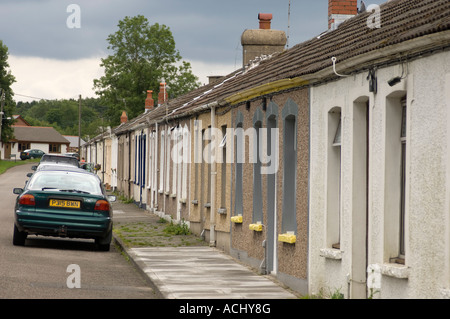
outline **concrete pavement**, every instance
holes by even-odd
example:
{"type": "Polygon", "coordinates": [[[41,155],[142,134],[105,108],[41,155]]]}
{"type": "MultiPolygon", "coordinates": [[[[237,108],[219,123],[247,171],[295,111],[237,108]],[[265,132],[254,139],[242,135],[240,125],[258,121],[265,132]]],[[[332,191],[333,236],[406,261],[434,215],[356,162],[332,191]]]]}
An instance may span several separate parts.
{"type": "MultiPolygon", "coordinates": [[[[259,275],[251,269],[238,262],[228,255],[215,248],[206,246],[168,247],[127,247],[119,236],[114,233],[114,241],[142,273],[161,299],[294,299],[299,297],[281,286],[268,276],[259,275]]],[[[115,224],[133,223],[142,221],[155,222],[155,215],[132,204],[126,204],[119,201],[113,203],[115,224]]]]}

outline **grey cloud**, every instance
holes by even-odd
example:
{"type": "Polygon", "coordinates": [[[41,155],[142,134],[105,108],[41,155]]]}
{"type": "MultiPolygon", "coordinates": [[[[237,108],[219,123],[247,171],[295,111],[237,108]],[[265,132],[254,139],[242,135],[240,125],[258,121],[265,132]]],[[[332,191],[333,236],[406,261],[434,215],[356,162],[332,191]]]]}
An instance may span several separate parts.
{"type": "MultiPolygon", "coordinates": [[[[9,48],[11,54],[22,56],[33,56],[60,59],[77,59],[95,56],[107,50],[106,36],[116,31],[118,22],[126,16],[141,14],[147,17],[152,24],[156,22],[170,27],[182,56],[186,59],[220,63],[233,63],[240,50],[240,36],[245,29],[258,28],[257,14],[261,12],[274,14],[272,28],[287,31],[288,21],[288,0],[231,0],[227,1],[209,0],[168,0],[160,1],[138,0],[41,0],[39,1],[1,1],[0,6],[0,38],[9,48]],[[70,14],[66,10],[70,3],[78,4],[81,9],[81,29],[69,29],[65,23],[70,14]]],[[[307,40],[319,34],[327,28],[327,1],[291,0],[291,17],[290,40],[291,45],[307,40]]],[[[373,0],[368,3],[382,3],[384,0],[373,0]]]]}

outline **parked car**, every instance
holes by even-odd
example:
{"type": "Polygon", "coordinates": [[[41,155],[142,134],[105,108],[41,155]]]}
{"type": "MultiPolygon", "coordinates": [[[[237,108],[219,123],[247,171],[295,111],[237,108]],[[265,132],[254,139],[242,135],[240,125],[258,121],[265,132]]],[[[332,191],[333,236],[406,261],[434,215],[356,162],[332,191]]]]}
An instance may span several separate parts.
{"type": "Polygon", "coordinates": [[[79,154],[77,153],[66,153],[63,155],[67,156],[71,156],[77,158],[78,162],[80,159],[79,154]]]}
{"type": "Polygon", "coordinates": [[[77,167],[80,167],[79,162],[77,158],[72,156],[68,156],[56,154],[46,154],[44,155],[43,155],[40,161],[39,165],[41,165],[45,163],[58,164],[69,165],[77,167]]]}
{"type": "Polygon", "coordinates": [[[81,162],[80,165],[81,168],[89,172],[95,173],[95,163],[81,162]]]}
{"type": "Polygon", "coordinates": [[[22,151],[20,154],[20,156],[21,160],[32,159],[36,158],[40,158],[46,153],[41,150],[37,149],[27,149],[29,150],[22,151]]]}
{"type": "Polygon", "coordinates": [[[116,200],[115,196],[107,195],[99,177],[80,168],[57,167],[45,166],[33,174],[24,188],[14,188],[13,193],[18,195],[15,206],[15,219],[13,237],[13,244],[24,246],[28,235],[38,235],[73,238],[93,238],[99,250],[105,251],[109,250],[112,238],[113,214],[111,203],[116,200]]]}

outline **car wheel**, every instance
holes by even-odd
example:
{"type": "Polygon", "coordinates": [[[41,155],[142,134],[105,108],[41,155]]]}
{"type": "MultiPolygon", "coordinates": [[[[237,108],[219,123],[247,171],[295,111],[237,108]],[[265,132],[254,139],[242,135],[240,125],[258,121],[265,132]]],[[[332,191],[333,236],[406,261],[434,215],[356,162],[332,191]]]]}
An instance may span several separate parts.
{"type": "Polygon", "coordinates": [[[27,234],[28,233],[19,231],[19,230],[15,224],[14,226],[13,241],[13,245],[19,246],[23,246],[25,245],[25,241],[27,237],[27,234]]]}
{"type": "Polygon", "coordinates": [[[105,237],[101,238],[97,238],[95,239],[95,243],[99,251],[109,251],[112,238],[112,231],[110,231],[105,237]]]}

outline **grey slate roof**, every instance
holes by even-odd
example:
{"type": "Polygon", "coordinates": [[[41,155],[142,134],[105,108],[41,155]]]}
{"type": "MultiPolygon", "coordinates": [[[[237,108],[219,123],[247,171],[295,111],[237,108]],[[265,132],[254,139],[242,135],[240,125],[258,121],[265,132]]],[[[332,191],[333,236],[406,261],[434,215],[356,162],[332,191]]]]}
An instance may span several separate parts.
{"type": "Polygon", "coordinates": [[[53,143],[67,144],[71,143],[52,127],[44,127],[22,126],[15,126],[14,129],[14,138],[10,141],[36,142],[37,143],[53,143]]]}
{"type": "MultiPolygon", "coordinates": [[[[381,5],[381,28],[369,28],[366,21],[373,12],[366,12],[358,15],[342,23],[336,30],[328,32],[302,43],[262,61],[255,68],[242,68],[213,83],[192,91],[148,112],[118,127],[113,131],[117,134],[127,131],[137,124],[145,122],[149,123],[161,121],[166,116],[166,112],[171,116],[182,116],[191,112],[200,106],[217,101],[221,104],[226,105],[226,99],[235,94],[251,88],[260,86],[280,80],[309,76],[332,66],[331,58],[335,57],[338,64],[351,59],[373,53],[378,59],[382,58],[388,60],[394,57],[382,57],[377,51],[387,48],[415,39],[422,38],[429,35],[443,33],[447,34],[444,41],[431,41],[427,47],[416,48],[417,51],[444,48],[450,47],[450,0],[392,0],[381,5]]],[[[403,54],[407,55],[414,51],[410,49],[404,49],[403,54]]]]}

